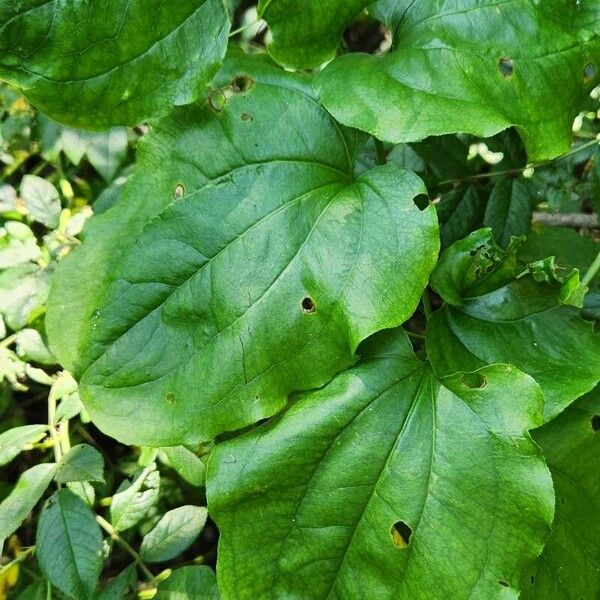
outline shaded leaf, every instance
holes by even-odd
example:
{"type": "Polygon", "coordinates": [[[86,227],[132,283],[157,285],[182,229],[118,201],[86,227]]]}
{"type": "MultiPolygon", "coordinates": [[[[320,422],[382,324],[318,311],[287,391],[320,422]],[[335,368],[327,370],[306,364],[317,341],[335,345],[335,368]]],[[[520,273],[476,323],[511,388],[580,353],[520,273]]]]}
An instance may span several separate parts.
{"type": "Polygon", "coordinates": [[[137,590],[137,573],[136,564],[132,564],[127,567],[107,584],[98,595],[97,600],[114,600],[127,598],[137,590]]]}
{"type": "Polygon", "coordinates": [[[40,440],[44,437],[48,428],[46,425],[26,425],[13,428],[0,434],[0,465],[4,465],[10,462],[22,451],[24,447],[40,440]]]}
{"type": "Polygon", "coordinates": [[[70,449],[62,458],[57,468],[55,479],[59,483],[91,481],[98,482],[104,482],[103,469],[104,471],[104,461],[102,455],[94,448],[87,444],[80,444],[70,449]]]}
{"type": "Polygon", "coordinates": [[[169,578],[159,584],[156,596],[156,600],[220,600],[220,596],[216,581],[214,572],[209,568],[205,566],[186,566],[176,570],[171,574],[169,578]]]}
{"type": "Polygon", "coordinates": [[[190,450],[183,446],[164,447],[161,450],[165,455],[170,466],[186,481],[192,485],[197,486],[203,485],[205,481],[206,468],[204,462],[190,450]]]}
{"type": "Polygon", "coordinates": [[[40,516],[36,536],[36,555],[40,567],[51,583],[74,600],[87,600],[94,596],[102,567],[102,534],[91,510],[80,498],[65,488],[56,492],[47,502],[40,516]]]}
{"type": "Polygon", "coordinates": [[[225,597],[241,599],[285,598],[361,600],[367,598],[406,600],[429,597],[434,589],[435,598],[517,598],[521,569],[540,552],[549,531],[553,513],[552,481],[539,450],[526,432],[541,422],[542,394],[532,378],[507,365],[497,365],[437,382],[427,365],[416,359],[407,340],[396,332],[373,341],[363,352],[364,362],[338,376],[322,390],[305,394],[281,416],[240,437],[217,446],[209,464],[208,487],[209,509],[221,532],[219,551],[219,583],[225,597]]]}

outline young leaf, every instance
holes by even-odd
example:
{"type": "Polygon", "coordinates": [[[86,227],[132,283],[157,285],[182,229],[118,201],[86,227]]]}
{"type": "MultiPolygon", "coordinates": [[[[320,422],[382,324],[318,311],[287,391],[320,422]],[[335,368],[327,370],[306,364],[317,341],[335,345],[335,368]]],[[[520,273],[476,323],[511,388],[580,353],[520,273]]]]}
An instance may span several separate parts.
{"type": "Polygon", "coordinates": [[[512,126],[516,127],[524,141],[531,162],[555,157],[569,150],[572,135],[571,126],[584,100],[600,79],[600,40],[597,23],[585,17],[584,6],[559,0],[532,3],[527,0],[512,0],[499,6],[496,0],[459,0],[450,4],[435,2],[397,2],[385,0],[387,23],[393,33],[393,51],[384,57],[350,54],[333,61],[317,78],[317,87],[323,103],[340,122],[366,131],[385,141],[406,142],[446,133],[465,132],[486,137],[512,126]]]}
{"type": "Polygon", "coordinates": [[[140,521],[156,503],[159,495],[160,477],[156,468],[156,464],[152,462],[139,472],[131,482],[126,481],[121,484],[112,499],[110,507],[111,525],[118,531],[123,531],[132,527],[140,521]]]}
{"type": "MultiPolygon", "coordinates": [[[[172,203],[145,227],[134,244],[115,264],[113,278],[91,328],[84,353],[89,363],[79,386],[82,400],[98,427],[123,441],[152,446],[193,444],[250,424],[281,409],[290,392],[322,385],[336,372],[354,363],[356,346],[375,331],[402,323],[413,313],[437,256],[439,244],[435,210],[431,205],[421,211],[412,200],[427,191],[416,175],[387,164],[354,179],[345,137],[304,89],[293,86],[297,79],[271,67],[262,81],[239,75],[228,83],[235,90],[217,115],[196,112],[206,124],[201,135],[211,134],[217,118],[217,138],[206,140],[219,145],[224,126],[249,132],[240,134],[234,167],[222,164],[220,177],[172,203]],[[262,159],[238,158],[248,146],[257,148],[255,122],[276,131],[280,103],[285,101],[301,137],[289,142],[300,146],[282,155],[280,143],[261,151],[262,159]],[[202,392],[188,383],[191,379],[203,381],[202,392]],[[312,131],[311,147],[307,149],[304,132],[312,131]],[[138,414],[137,427],[131,427],[130,416],[138,414]],[[252,121],[245,124],[243,115],[251,115],[252,121]]],[[[291,124],[287,116],[278,126],[288,138],[291,124]]]]}
{"type": "Polygon", "coordinates": [[[101,5],[32,0],[16,3],[11,0],[0,0],[0,77],[14,84],[42,111],[57,121],[77,127],[101,130],[114,125],[134,125],[168,112],[172,106],[193,102],[213,77],[225,52],[229,27],[229,16],[222,0],[189,0],[166,4],[157,0],[109,0],[101,5]]]}
{"type": "Polygon", "coordinates": [[[90,600],[94,595],[102,567],[102,534],[91,510],[80,498],[65,488],[56,492],[47,502],[39,518],[36,540],[36,556],[41,569],[52,584],[74,600],[90,600]]]}
{"type": "Polygon", "coordinates": [[[176,557],[186,550],[195,540],[201,532],[206,522],[207,514],[206,508],[188,505],[171,510],[164,514],[154,528],[143,539],[140,551],[142,558],[148,562],[163,562],[176,557]]]}
{"type": "Polygon", "coordinates": [[[522,567],[538,555],[548,534],[553,513],[552,480],[540,452],[527,432],[541,422],[542,394],[533,379],[509,366],[498,365],[438,382],[427,365],[418,361],[405,337],[395,333],[380,336],[363,353],[364,361],[338,376],[322,390],[306,394],[279,417],[238,438],[217,446],[209,464],[208,483],[209,509],[221,532],[219,551],[219,583],[224,595],[239,600],[273,597],[315,600],[324,598],[402,600],[429,597],[434,589],[436,598],[496,598],[517,597],[522,567]]]}
{"type": "Polygon", "coordinates": [[[0,466],[7,464],[11,461],[28,445],[36,442],[43,438],[48,428],[46,425],[27,425],[13,428],[0,434],[0,466]]]}
{"type": "Polygon", "coordinates": [[[96,449],[89,445],[85,444],[80,444],[70,449],[68,453],[63,456],[57,468],[55,478],[58,483],[95,481],[96,482],[104,482],[103,469],[104,471],[104,461],[102,456],[96,449]]]}
{"type": "Polygon", "coordinates": [[[155,600],[220,600],[221,597],[217,585],[214,572],[209,568],[205,566],[186,566],[176,570],[164,581],[159,584],[155,600]]]}
{"type": "Polygon", "coordinates": [[[56,188],[48,181],[35,175],[25,175],[22,181],[20,190],[22,199],[26,207],[34,219],[50,228],[57,228],[58,222],[61,210],[61,202],[56,188]]]}
{"type": "Polygon", "coordinates": [[[169,465],[186,481],[194,486],[200,486],[204,484],[205,480],[206,470],[205,463],[191,451],[184,446],[164,447],[161,450],[165,455],[169,465]]]}
{"type": "Polygon", "coordinates": [[[551,470],[556,494],[556,514],[551,535],[540,557],[531,568],[526,569],[523,578],[523,600],[541,600],[595,598],[600,597],[600,572],[597,567],[600,562],[600,548],[597,542],[600,537],[600,516],[597,511],[600,503],[600,389],[596,389],[564,412],[553,421],[533,433],[535,440],[541,447],[551,470]]]}
{"type": "Polygon", "coordinates": [[[427,322],[427,349],[432,366],[439,376],[478,368],[486,364],[507,362],[534,377],[545,393],[545,419],[551,419],[577,398],[592,389],[600,378],[600,336],[593,331],[592,325],[581,318],[577,309],[569,305],[581,292],[576,271],[564,279],[558,277],[550,263],[539,262],[516,278],[516,244],[503,253],[492,240],[490,230],[480,230],[452,246],[443,254],[431,279],[432,286],[448,303],[427,322]]]}
{"type": "Polygon", "coordinates": [[[364,8],[370,4],[372,0],[323,0],[316,2],[309,0],[260,0],[258,8],[259,15],[266,20],[273,35],[273,42],[267,46],[270,54],[280,65],[302,69],[317,67],[334,57],[345,28],[364,8]]]}
{"type": "Polygon", "coordinates": [[[512,237],[520,236],[526,234],[530,227],[534,201],[534,197],[530,186],[526,180],[504,178],[496,183],[489,199],[485,212],[484,225],[491,228],[495,240],[503,248],[508,247],[512,237]]]}
{"type": "Polygon", "coordinates": [[[137,573],[136,564],[132,564],[127,567],[106,585],[102,590],[97,597],[97,600],[113,600],[130,598],[137,588],[137,573]]]}
{"type": "Polygon", "coordinates": [[[18,528],[38,502],[53,478],[56,470],[56,464],[37,464],[26,471],[20,476],[16,485],[8,496],[0,505],[0,543],[4,540],[18,528]]]}

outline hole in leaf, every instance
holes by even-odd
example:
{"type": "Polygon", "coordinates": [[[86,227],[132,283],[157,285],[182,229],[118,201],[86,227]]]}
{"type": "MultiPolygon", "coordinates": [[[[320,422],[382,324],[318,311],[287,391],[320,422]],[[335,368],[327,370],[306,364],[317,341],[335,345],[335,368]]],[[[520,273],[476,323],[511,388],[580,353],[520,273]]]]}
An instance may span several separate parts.
{"type": "Polygon", "coordinates": [[[585,65],[583,70],[584,80],[587,82],[591,80],[595,77],[596,73],[596,69],[595,65],[591,62],[590,62],[585,65]]]}
{"type": "Polygon", "coordinates": [[[566,499],[562,498],[560,500],[561,505],[564,505],[565,504],[565,500],[566,499]]]}
{"type": "Polygon", "coordinates": [[[305,297],[302,301],[302,307],[305,313],[312,313],[316,312],[316,306],[313,300],[309,297],[305,297]]]}
{"type": "Polygon", "coordinates": [[[234,93],[243,93],[248,91],[252,86],[254,82],[251,78],[245,75],[239,75],[234,78],[231,84],[231,87],[234,93]]]}
{"type": "Polygon", "coordinates": [[[593,415],[591,419],[591,425],[594,432],[596,432],[600,431],[600,415],[593,415]]]}
{"type": "Polygon", "coordinates": [[[208,97],[210,107],[216,112],[222,111],[226,104],[227,100],[225,93],[221,90],[216,90],[210,94],[209,99],[208,97]]]}
{"type": "Polygon", "coordinates": [[[185,193],[185,189],[183,185],[179,183],[176,187],[173,195],[174,199],[182,199],[185,193]]]}
{"type": "Polygon", "coordinates": [[[402,549],[408,547],[412,533],[412,529],[403,521],[399,521],[392,526],[391,533],[393,544],[398,548],[402,549]]]}
{"type": "Polygon", "coordinates": [[[418,194],[413,200],[414,204],[416,205],[418,209],[422,211],[426,209],[429,205],[429,197],[425,194],[418,194]]]}
{"type": "Polygon", "coordinates": [[[499,580],[498,583],[500,585],[503,587],[509,588],[510,586],[510,585],[507,581],[501,580],[499,580]]]}
{"type": "Polygon", "coordinates": [[[241,120],[245,122],[251,122],[253,121],[253,117],[247,113],[241,113],[241,120]]]}
{"type": "Polygon", "coordinates": [[[498,64],[498,69],[501,75],[505,78],[509,78],[513,76],[514,72],[514,62],[512,59],[503,57],[499,59],[498,64]]]}
{"type": "Polygon", "coordinates": [[[530,576],[530,581],[532,585],[535,583],[535,576],[533,575],[530,576]]]}
{"type": "Polygon", "coordinates": [[[168,392],[166,395],[166,399],[167,403],[172,404],[174,404],[176,399],[175,394],[171,392],[168,392]]]}
{"type": "Polygon", "coordinates": [[[461,378],[461,382],[467,387],[471,389],[479,389],[484,388],[487,382],[485,377],[480,373],[474,372],[472,373],[464,373],[461,378]]]}

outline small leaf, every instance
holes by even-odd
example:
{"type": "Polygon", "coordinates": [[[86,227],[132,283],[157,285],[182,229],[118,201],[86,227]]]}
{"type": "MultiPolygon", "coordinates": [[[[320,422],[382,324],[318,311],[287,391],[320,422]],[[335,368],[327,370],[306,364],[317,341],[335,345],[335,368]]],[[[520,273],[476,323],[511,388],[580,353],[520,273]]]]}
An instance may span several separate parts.
{"type": "Polygon", "coordinates": [[[90,600],[94,595],[102,567],[102,534],[91,510],[80,498],[65,488],[56,492],[47,502],[39,518],[36,540],[36,554],[40,568],[53,585],[75,600],[90,600]]]}
{"type": "Polygon", "coordinates": [[[45,341],[39,331],[31,328],[27,328],[17,332],[16,347],[16,353],[22,360],[50,365],[56,364],[56,360],[47,346],[45,341]]]}
{"type": "Polygon", "coordinates": [[[0,505],[0,543],[4,540],[19,527],[41,498],[54,476],[56,469],[56,464],[39,464],[24,472],[9,495],[0,505]]]}
{"type": "Polygon", "coordinates": [[[214,572],[209,568],[205,566],[186,566],[176,570],[171,574],[169,578],[159,584],[155,600],[220,600],[221,597],[218,589],[214,572]]]}
{"type": "Polygon", "coordinates": [[[202,486],[205,481],[206,470],[205,463],[196,455],[184,446],[164,447],[161,450],[165,455],[169,465],[186,481],[194,486],[202,486]]]}
{"type": "Polygon", "coordinates": [[[104,468],[104,461],[102,456],[96,449],[89,445],[85,444],[80,444],[70,449],[68,453],[63,456],[58,466],[55,478],[58,483],[77,482],[93,481],[98,482],[104,482],[103,470],[104,468]]]}
{"type": "Polygon", "coordinates": [[[132,564],[127,567],[106,585],[99,594],[96,600],[119,600],[127,598],[137,590],[137,572],[136,565],[132,564]]]}
{"type": "Polygon", "coordinates": [[[25,205],[34,219],[50,228],[57,228],[61,209],[61,205],[59,195],[55,187],[48,181],[40,177],[33,175],[24,175],[20,189],[22,198],[25,205]]]}
{"type": "Polygon", "coordinates": [[[66,483],[69,490],[83,500],[88,506],[93,507],[95,500],[95,490],[93,486],[88,482],[84,481],[71,481],[66,483]]]}
{"type": "Polygon", "coordinates": [[[17,427],[0,434],[0,465],[5,465],[11,461],[28,445],[36,442],[43,438],[48,428],[46,425],[27,425],[25,426],[17,427]]]}
{"type": "Polygon", "coordinates": [[[137,524],[157,502],[159,493],[160,477],[155,463],[150,463],[134,477],[132,481],[126,481],[121,484],[112,499],[110,507],[111,524],[118,531],[123,531],[137,524]]]}
{"type": "Polygon", "coordinates": [[[140,552],[141,556],[148,562],[163,562],[176,557],[187,549],[195,540],[201,532],[206,522],[207,516],[206,508],[188,505],[171,510],[163,515],[156,526],[143,539],[140,552]]]}

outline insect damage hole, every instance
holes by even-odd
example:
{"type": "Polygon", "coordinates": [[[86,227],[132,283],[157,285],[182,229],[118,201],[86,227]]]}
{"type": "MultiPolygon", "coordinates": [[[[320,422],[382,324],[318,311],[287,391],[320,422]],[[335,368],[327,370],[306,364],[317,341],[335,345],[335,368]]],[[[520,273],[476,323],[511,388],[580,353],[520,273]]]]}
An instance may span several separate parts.
{"type": "Polygon", "coordinates": [[[586,83],[592,80],[596,75],[596,69],[595,65],[591,62],[588,62],[584,67],[583,72],[584,80],[586,83]]]}
{"type": "Polygon", "coordinates": [[[600,431],[600,415],[593,415],[591,419],[591,426],[593,431],[596,432],[600,431]]]}
{"type": "Polygon", "coordinates": [[[511,78],[514,74],[514,62],[511,58],[501,57],[498,62],[498,69],[501,75],[505,78],[511,78]]]}
{"type": "Polygon", "coordinates": [[[316,312],[316,306],[312,298],[310,297],[306,297],[302,300],[301,304],[303,311],[308,314],[311,314],[316,312]]]}
{"type": "Polygon", "coordinates": [[[174,199],[178,200],[179,199],[183,198],[185,194],[185,188],[182,184],[178,184],[175,189],[173,195],[174,199]]]}
{"type": "Polygon", "coordinates": [[[398,548],[403,549],[408,547],[412,533],[412,529],[403,521],[399,521],[393,525],[391,529],[392,543],[398,548]]]}
{"type": "Polygon", "coordinates": [[[461,378],[461,381],[463,385],[471,389],[480,389],[486,387],[487,382],[486,378],[480,373],[474,372],[472,373],[464,373],[461,378]]]}
{"type": "Polygon", "coordinates": [[[502,586],[502,587],[509,588],[510,586],[510,585],[507,581],[503,580],[498,580],[498,584],[502,586]]]}
{"type": "Polygon", "coordinates": [[[249,76],[245,75],[237,75],[233,80],[231,84],[231,88],[234,93],[243,93],[248,91],[253,86],[254,82],[249,76]]]}
{"type": "Polygon", "coordinates": [[[429,197],[425,194],[419,194],[412,199],[414,203],[420,211],[424,210],[429,206],[430,202],[429,197]]]}

